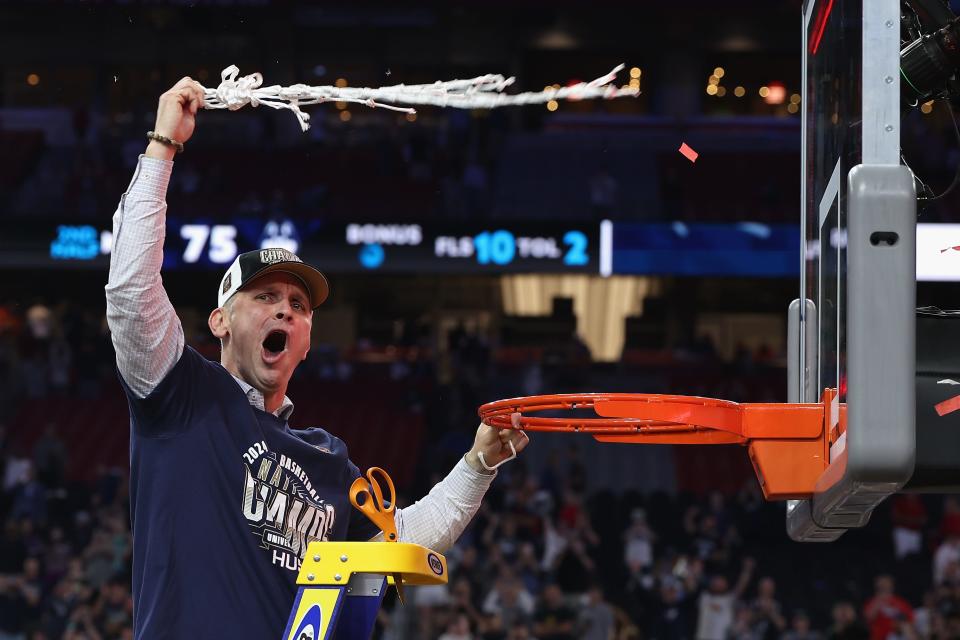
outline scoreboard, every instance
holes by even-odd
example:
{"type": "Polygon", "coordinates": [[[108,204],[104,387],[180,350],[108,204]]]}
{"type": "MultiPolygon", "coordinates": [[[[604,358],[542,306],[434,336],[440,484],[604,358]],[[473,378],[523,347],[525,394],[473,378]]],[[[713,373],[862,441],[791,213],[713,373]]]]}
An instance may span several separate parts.
{"type": "MultiPolygon", "coordinates": [[[[226,268],[240,252],[270,247],[282,247],[297,253],[302,259],[332,272],[371,271],[426,273],[584,272],[598,272],[598,230],[594,224],[562,224],[534,222],[489,225],[350,222],[344,223],[291,219],[267,220],[237,218],[226,223],[168,216],[164,253],[164,269],[226,268]]],[[[0,266],[101,268],[108,263],[113,239],[109,225],[75,224],[22,227],[4,232],[0,238],[0,266]]]]}
{"type": "MultiPolygon", "coordinates": [[[[522,221],[479,223],[433,222],[429,223],[335,222],[308,220],[235,218],[227,222],[172,217],[168,217],[163,261],[165,270],[224,270],[240,252],[270,247],[283,247],[330,273],[373,272],[432,274],[515,273],[562,273],[700,276],[798,277],[801,263],[799,225],[740,222],[732,223],[636,222],[560,223],[553,221],[522,221]]],[[[108,220],[101,224],[63,224],[29,221],[0,224],[0,268],[107,269],[113,239],[108,220]]],[[[917,280],[960,281],[960,224],[918,224],[917,280]]],[[[843,248],[845,236],[830,237],[831,244],[843,248]]]]}

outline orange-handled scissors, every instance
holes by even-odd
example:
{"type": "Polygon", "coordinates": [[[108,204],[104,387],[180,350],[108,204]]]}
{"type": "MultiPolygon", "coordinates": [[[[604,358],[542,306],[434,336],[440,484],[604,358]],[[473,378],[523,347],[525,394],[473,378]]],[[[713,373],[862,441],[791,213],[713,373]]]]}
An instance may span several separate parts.
{"type": "Polygon", "coordinates": [[[398,536],[395,519],[395,488],[392,480],[384,469],[377,467],[371,467],[366,474],[366,478],[361,476],[355,479],[350,488],[349,495],[352,504],[381,529],[385,541],[394,542],[398,541],[398,536]],[[378,476],[382,479],[389,490],[386,505],[378,476]]]}
{"type": "MultiPolygon", "coordinates": [[[[352,504],[381,529],[385,541],[392,542],[398,542],[398,535],[395,519],[395,488],[392,480],[384,469],[377,467],[371,467],[366,474],[366,478],[361,476],[355,479],[350,488],[349,495],[352,504]],[[380,483],[377,478],[378,474],[385,481],[386,487],[390,490],[386,505],[380,483]]],[[[404,593],[401,574],[394,573],[393,577],[400,601],[404,603],[404,593]]]]}

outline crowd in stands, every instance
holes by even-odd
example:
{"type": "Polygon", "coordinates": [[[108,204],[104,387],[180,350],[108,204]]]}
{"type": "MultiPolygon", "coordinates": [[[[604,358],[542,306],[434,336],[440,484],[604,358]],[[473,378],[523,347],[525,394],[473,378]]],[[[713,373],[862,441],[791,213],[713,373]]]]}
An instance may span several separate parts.
{"type": "Polygon", "coordinates": [[[586,496],[576,491],[579,476],[590,471],[576,456],[536,476],[519,464],[502,481],[471,529],[449,556],[452,568],[449,586],[418,589],[413,604],[384,616],[385,636],[467,640],[502,638],[598,639],[627,638],[721,640],[808,640],[841,639],[899,640],[956,638],[960,632],[960,584],[954,577],[960,570],[960,541],[956,528],[960,505],[954,498],[921,500],[915,496],[900,496],[876,518],[869,535],[847,534],[852,539],[832,545],[803,546],[783,540],[783,510],[764,503],[752,484],[732,497],[715,492],[699,497],[607,492],[586,496]],[[905,547],[897,540],[905,526],[916,535],[916,545],[905,547]]]}
{"type": "MultiPolygon", "coordinates": [[[[638,129],[611,121],[603,124],[617,133],[600,135],[588,125],[525,130],[498,110],[484,117],[452,109],[411,122],[368,113],[343,124],[333,113],[320,112],[306,138],[277,138],[276,112],[208,114],[188,152],[179,156],[168,195],[175,215],[203,219],[270,218],[382,221],[491,218],[719,222],[755,221],[795,225],[798,220],[799,125],[792,119],[765,132],[763,121],[746,130],[741,144],[727,139],[704,119],[702,132],[663,119],[638,129]],[[694,166],[661,140],[686,135],[704,150],[694,166]],[[763,179],[758,182],[758,167],[763,167],[763,179]]],[[[2,160],[4,177],[0,184],[0,206],[9,217],[83,221],[104,220],[128,182],[146,141],[132,114],[109,114],[92,109],[72,112],[37,112],[38,130],[4,130],[0,116],[0,139],[12,154],[2,160]]],[[[904,155],[932,195],[944,192],[952,180],[958,152],[951,143],[950,124],[936,114],[913,114],[905,120],[904,155]]],[[[921,203],[923,222],[953,221],[953,193],[940,200],[921,203]]]]}
{"type": "MultiPolygon", "coordinates": [[[[278,129],[297,128],[274,112],[204,113],[187,153],[179,155],[168,195],[173,211],[182,216],[222,221],[239,217],[344,220],[483,220],[493,218],[670,221],[732,222],[746,220],[795,224],[798,213],[796,171],[799,165],[799,126],[768,134],[778,141],[776,149],[755,148],[750,140],[731,148],[726,140],[712,140],[708,124],[698,137],[668,119],[653,125],[598,135],[592,129],[553,131],[539,127],[527,131],[505,112],[495,111],[482,117],[461,110],[427,111],[415,122],[360,110],[348,123],[340,122],[336,109],[320,107],[308,134],[278,136],[278,129]],[[662,139],[691,134],[708,149],[695,168],[662,139]],[[755,167],[764,165],[767,179],[757,184],[755,167]]],[[[0,165],[6,176],[0,183],[0,208],[11,218],[95,221],[114,209],[147,142],[139,117],[84,108],[71,112],[62,110],[36,111],[36,129],[4,129],[0,113],[0,139],[12,152],[0,165]]]]}
{"type": "MultiPolygon", "coordinates": [[[[411,588],[405,607],[388,598],[379,619],[378,638],[481,639],[648,638],[652,640],[696,640],[940,639],[960,637],[960,504],[953,498],[898,496],[877,513],[865,531],[851,532],[832,545],[800,545],[785,538],[782,505],[764,503],[755,481],[749,477],[733,491],[663,492],[636,486],[587,490],[590,466],[572,439],[569,449],[554,450],[536,469],[522,458],[504,467],[474,522],[453,549],[447,551],[451,577],[447,586],[411,588]]],[[[77,449],[55,422],[34,423],[5,414],[8,426],[1,431],[2,469],[0,564],[0,640],[105,640],[131,637],[130,536],[125,468],[72,459],[77,449]],[[77,468],[98,465],[78,475],[77,468]]],[[[39,302],[26,308],[0,307],[1,388],[16,398],[32,395],[67,403],[74,397],[116,392],[111,349],[99,315],[68,306],[53,309],[39,302]],[[80,361],[92,374],[86,382],[76,375],[80,361]]],[[[475,335],[459,330],[450,335],[451,379],[463,388],[455,395],[470,407],[483,400],[488,377],[496,377],[489,344],[475,335]]],[[[430,396],[438,389],[437,367],[427,364],[384,368],[384,377],[421,379],[408,392],[430,412],[430,396]]],[[[422,465],[425,471],[403,488],[403,495],[419,495],[449,468],[450,455],[439,455],[422,465]]],[[[350,378],[350,368],[317,366],[317,375],[350,378]]],[[[429,438],[454,427],[449,423],[430,426],[429,438]]],[[[115,438],[125,444],[127,435],[121,420],[115,438]]],[[[556,382],[548,376],[538,383],[545,392],[556,382]]]]}
{"type": "MultiPolygon", "coordinates": [[[[327,215],[367,215],[371,197],[379,196],[377,206],[389,206],[391,215],[428,217],[442,207],[448,216],[480,215],[483,198],[477,194],[489,186],[497,136],[490,133],[499,117],[477,120],[460,111],[430,122],[411,122],[361,113],[349,126],[338,121],[339,112],[331,108],[314,119],[309,135],[296,134],[294,146],[277,136],[277,128],[289,124],[275,113],[248,112],[224,120],[222,114],[204,113],[189,152],[179,156],[169,194],[185,214],[215,217],[281,215],[293,217],[327,215]],[[344,209],[347,202],[355,206],[352,214],[344,209]]],[[[145,131],[132,113],[107,113],[90,106],[73,110],[36,110],[34,128],[4,129],[0,116],[0,139],[12,147],[12,156],[4,160],[7,175],[0,185],[0,205],[9,216],[47,215],[90,221],[113,209],[146,145],[145,131]]],[[[146,114],[153,106],[138,105],[146,114]]]]}

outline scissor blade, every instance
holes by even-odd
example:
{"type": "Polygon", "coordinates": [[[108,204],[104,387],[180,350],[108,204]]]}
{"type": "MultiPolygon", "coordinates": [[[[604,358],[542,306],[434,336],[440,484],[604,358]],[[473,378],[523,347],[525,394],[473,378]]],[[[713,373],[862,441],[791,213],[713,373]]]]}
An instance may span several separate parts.
{"type": "Polygon", "coordinates": [[[401,603],[401,604],[405,604],[404,588],[403,587],[401,574],[397,573],[392,574],[397,591],[398,597],[401,603]]]}

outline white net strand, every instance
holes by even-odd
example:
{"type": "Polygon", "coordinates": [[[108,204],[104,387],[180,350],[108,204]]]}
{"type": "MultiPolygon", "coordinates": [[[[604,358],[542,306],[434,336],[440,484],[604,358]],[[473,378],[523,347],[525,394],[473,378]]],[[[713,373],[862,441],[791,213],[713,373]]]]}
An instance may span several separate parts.
{"type": "Polygon", "coordinates": [[[254,107],[262,105],[275,109],[288,109],[294,113],[304,132],[309,128],[309,115],[299,107],[327,102],[346,102],[406,113],[416,113],[413,108],[397,105],[427,105],[468,109],[491,109],[506,106],[547,103],[552,100],[612,99],[639,95],[639,88],[617,87],[611,84],[625,65],[621,64],[603,76],[586,83],[582,82],[567,87],[515,94],[502,93],[505,89],[514,83],[515,78],[492,74],[464,80],[438,81],[430,84],[410,85],[402,84],[378,88],[294,85],[284,87],[277,85],[262,87],[262,74],[255,73],[239,77],[239,68],[233,64],[222,71],[220,85],[215,89],[205,88],[204,108],[237,110],[248,104],[254,107]]]}

